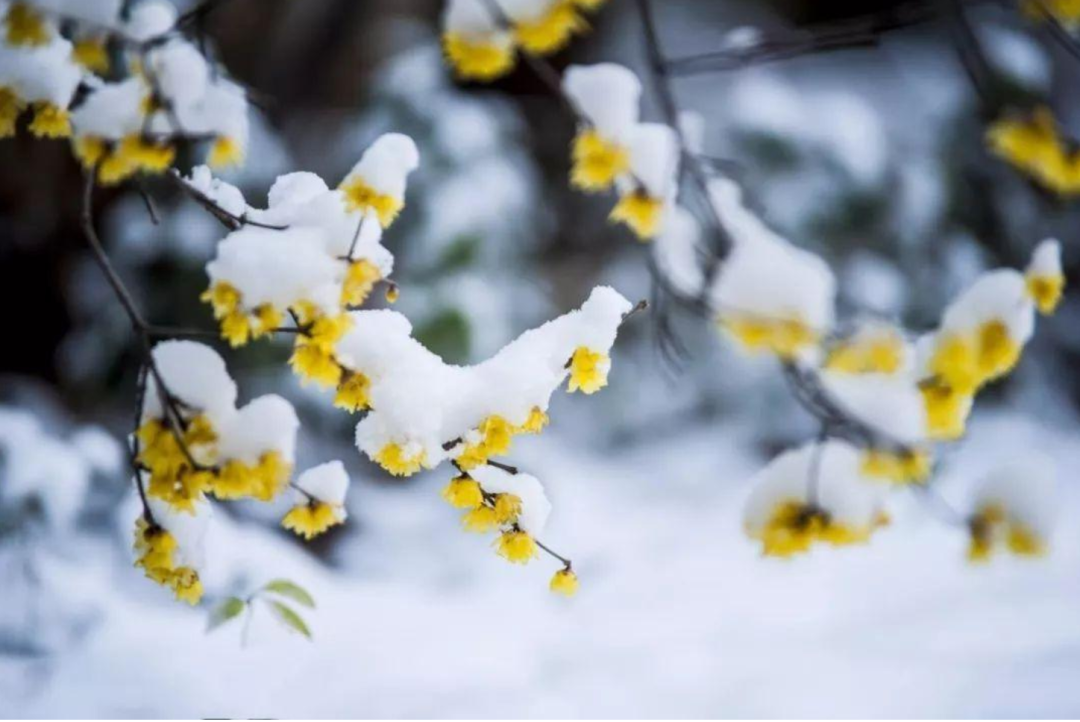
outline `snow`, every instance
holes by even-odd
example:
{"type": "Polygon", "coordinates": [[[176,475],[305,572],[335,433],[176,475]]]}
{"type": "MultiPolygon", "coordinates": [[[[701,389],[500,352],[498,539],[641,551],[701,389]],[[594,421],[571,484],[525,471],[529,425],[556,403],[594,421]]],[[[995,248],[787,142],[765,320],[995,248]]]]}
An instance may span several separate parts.
{"type": "Polygon", "coordinates": [[[1051,278],[1063,276],[1060,242],[1055,239],[1046,239],[1039,243],[1032,255],[1031,260],[1026,270],[1026,276],[1037,278],[1051,278]]]}
{"type": "Polygon", "coordinates": [[[10,87],[25,102],[48,102],[62,108],[67,107],[82,77],[82,69],[71,60],[72,44],[67,40],[55,35],[47,44],[29,47],[22,46],[14,47],[0,42],[0,86],[10,87]]]}
{"type": "Polygon", "coordinates": [[[371,382],[370,396],[373,409],[356,427],[357,446],[372,459],[388,444],[408,445],[411,457],[422,451],[429,467],[433,467],[452,454],[456,456],[465,449],[460,443],[448,450],[443,445],[462,438],[489,416],[499,416],[517,427],[525,422],[533,408],[547,409],[551,395],[566,379],[568,362],[580,346],[604,355],[610,351],[623,316],[632,305],[612,288],[598,286],[580,308],[521,335],[488,360],[468,367],[447,364],[411,337],[411,323],[396,311],[352,311],[353,327],[339,343],[335,354],[344,367],[365,375],[371,382]]]}
{"type": "Polygon", "coordinates": [[[712,292],[713,302],[721,312],[746,314],[767,319],[799,319],[818,332],[826,331],[833,324],[836,283],[831,270],[825,262],[814,254],[796,247],[775,233],[743,205],[740,188],[733,182],[723,178],[710,181],[710,193],[720,219],[734,240],[734,248],[723,264],[712,292]]]}
{"type": "Polygon", "coordinates": [[[975,493],[972,506],[977,509],[989,504],[1000,504],[1006,514],[1019,522],[1042,539],[1048,538],[1052,531],[1058,504],[1054,461],[1043,454],[1035,453],[1025,453],[1019,458],[1005,463],[994,469],[982,480],[975,493]]]}
{"type": "Polygon", "coordinates": [[[145,41],[165,34],[173,28],[178,17],[176,7],[166,0],[142,0],[133,6],[125,24],[125,30],[128,35],[138,41],[145,41]]]}
{"type": "Polygon", "coordinates": [[[542,536],[553,507],[538,479],[531,475],[521,472],[514,474],[492,466],[481,466],[469,472],[471,477],[479,482],[484,491],[492,494],[507,493],[518,497],[521,502],[521,509],[516,523],[525,531],[535,537],[542,536]]]}
{"type": "MultiPolygon", "coordinates": [[[[239,623],[205,636],[205,615],[167,600],[126,565],[116,568],[105,545],[89,545],[80,565],[62,565],[52,572],[69,595],[96,610],[82,640],[41,662],[0,657],[0,707],[11,717],[682,717],[1075,717],[1080,711],[1075,689],[1080,647],[1080,517],[1075,485],[1068,485],[1049,558],[1031,562],[1002,558],[978,569],[964,564],[964,534],[934,522],[900,494],[893,525],[876,533],[869,545],[844,549],[822,548],[796,560],[765,560],[741,534],[741,505],[749,489],[741,481],[758,461],[744,457],[737,428],[705,424],[684,435],[617,450],[582,450],[565,439],[541,438],[520,461],[544,477],[561,504],[544,540],[572,554],[583,587],[573,600],[558,599],[544,589],[554,563],[512,567],[496,557],[487,540],[461,533],[437,493],[442,480],[430,479],[414,487],[358,486],[352,537],[337,571],[322,566],[286,536],[221,519],[210,542],[223,557],[202,578],[217,593],[237,593],[279,576],[292,579],[312,591],[319,607],[306,615],[315,633],[311,643],[280,629],[261,608],[252,621],[249,647],[241,647],[239,623]]],[[[978,421],[958,461],[995,460],[995,448],[1039,447],[1066,469],[1080,462],[1080,448],[1073,428],[1055,430],[1011,415],[978,421]]]]}
{"type": "Polygon", "coordinates": [[[349,482],[349,478],[342,462],[334,460],[309,469],[300,474],[295,482],[295,486],[308,495],[320,501],[335,506],[343,506],[349,482]]]}
{"type": "Polygon", "coordinates": [[[236,459],[249,464],[256,464],[266,451],[278,451],[285,461],[291,464],[295,456],[296,436],[300,424],[292,404],[280,396],[271,394],[258,397],[239,409],[236,413],[229,416],[219,427],[219,454],[222,460],[236,459]]]}
{"type": "MultiPolygon", "coordinates": [[[[237,388],[226,368],[224,360],[215,350],[203,344],[184,340],[170,340],[159,343],[154,347],[153,354],[156,366],[170,392],[186,405],[206,412],[213,421],[219,422],[233,412],[237,398],[237,388]]],[[[143,418],[159,418],[164,414],[156,379],[151,376],[148,381],[143,418]]]]}
{"type": "Polygon", "coordinates": [[[942,317],[941,330],[946,333],[966,334],[975,331],[986,321],[1002,321],[1007,327],[1011,338],[1022,346],[1030,339],[1034,331],[1034,306],[1026,295],[1026,286],[1023,276],[1013,269],[998,269],[984,274],[948,306],[942,317]]]}
{"type": "Polygon", "coordinates": [[[679,164],[679,146],[675,131],[666,125],[655,123],[642,123],[633,127],[629,133],[630,167],[634,177],[644,188],[653,199],[667,200],[672,199],[676,191],[676,181],[679,164]]]}
{"type": "Polygon", "coordinates": [[[906,373],[896,374],[873,373],[859,374],[826,373],[821,375],[825,388],[844,410],[888,438],[907,445],[916,444],[925,439],[927,423],[925,407],[922,396],[912,376],[906,373]]]}
{"type": "Polygon", "coordinates": [[[882,505],[883,496],[880,490],[869,483],[859,474],[860,454],[856,448],[843,441],[831,440],[819,445],[815,442],[784,452],[771,461],[748,482],[751,489],[744,512],[744,522],[747,529],[753,532],[760,532],[768,522],[777,506],[790,501],[806,504],[813,501],[830,516],[832,521],[855,530],[866,530],[871,528],[882,505]],[[810,480],[816,472],[817,496],[814,500],[809,499],[810,480]]]}
{"type": "Polygon", "coordinates": [[[613,63],[601,63],[588,66],[569,66],[563,76],[562,85],[566,94],[573,102],[575,107],[603,137],[614,142],[625,143],[639,118],[639,106],[642,90],[641,82],[635,74],[624,66],[613,63]]]}
{"type": "Polygon", "coordinates": [[[408,175],[418,167],[420,160],[416,145],[410,137],[399,133],[388,133],[381,136],[366,150],[347,176],[344,182],[346,184],[355,179],[361,179],[379,193],[399,199],[403,198],[408,175]]]}

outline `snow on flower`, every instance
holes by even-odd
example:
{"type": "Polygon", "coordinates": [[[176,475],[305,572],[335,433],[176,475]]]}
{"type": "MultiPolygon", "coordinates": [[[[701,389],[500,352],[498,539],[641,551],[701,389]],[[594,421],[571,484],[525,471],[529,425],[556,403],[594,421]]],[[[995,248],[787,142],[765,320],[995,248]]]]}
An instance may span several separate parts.
{"type": "Polygon", "coordinates": [[[767,351],[786,359],[794,358],[815,347],[833,324],[836,283],[831,270],[818,256],[794,246],[771,230],[742,204],[740,189],[729,180],[715,180],[710,185],[710,191],[719,216],[733,240],[733,249],[723,264],[710,293],[711,300],[719,315],[721,326],[746,349],[753,351],[767,351]]]}
{"type": "Polygon", "coordinates": [[[341,461],[331,461],[309,469],[299,475],[294,484],[295,490],[295,501],[293,507],[282,520],[282,526],[309,540],[322,533],[331,527],[343,523],[347,517],[347,512],[344,506],[349,480],[341,461]]]}
{"type": "Polygon", "coordinates": [[[276,395],[260,396],[239,409],[235,407],[237,391],[219,355],[207,346],[189,341],[174,340],[160,343],[154,348],[140,427],[136,432],[138,462],[146,471],[146,494],[171,506],[174,510],[192,513],[207,493],[222,499],[252,497],[266,501],[277,495],[288,482],[295,454],[295,438],[299,424],[291,404],[276,395]]]}
{"type": "Polygon", "coordinates": [[[590,66],[570,66],[563,77],[563,89],[587,124],[579,129],[573,143],[571,181],[575,187],[592,192],[608,189],[622,176],[630,170],[630,136],[639,119],[639,106],[642,89],[640,81],[632,71],[618,64],[604,63],[590,66]]]}
{"type": "Polygon", "coordinates": [[[1055,472],[1052,462],[1038,455],[1032,454],[1020,461],[999,466],[984,479],[975,494],[973,512],[968,521],[970,536],[969,559],[974,562],[986,562],[998,549],[1007,550],[1019,556],[1039,556],[1045,553],[1053,526],[1056,506],[1055,491],[1055,472]]]}
{"type": "Polygon", "coordinates": [[[1026,290],[1039,312],[1044,315],[1052,314],[1056,309],[1064,292],[1065,278],[1062,269],[1060,243],[1054,239],[1046,239],[1037,246],[1025,273],[1026,290]]]}
{"type": "Polygon", "coordinates": [[[860,474],[859,451],[844,441],[831,440],[822,443],[816,442],[782,453],[757,473],[750,483],[752,487],[744,512],[744,528],[750,538],[760,542],[765,556],[788,557],[808,551],[816,542],[838,546],[865,543],[874,531],[888,522],[883,506],[883,495],[877,487],[864,481],[860,474]]]}
{"type": "Polygon", "coordinates": [[[143,514],[136,520],[134,548],[136,556],[135,564],[143,569],[146,576],[157,583],[172,589],[177,599],[195,605],[202,599],[203,589],[200,573],[205,564],[205,541],[213,511],[207,502],[200,502],[191,514],[176,513],[168,505],[150,498],[148,507],[153,517],[143,514]]]}
{"type": "Polygon", "coordinates": [[[677,135],[669,126],[656,123],[642,123],[633,127],[628,137],[630,177],[622,176],[618,178],[620,197],[609,217],[613,222],[625,223],[642,241],[652,240],[662,228],[666,213],[673,206],[676,193],[680,151],[677,135]]]}
{"type": "Polygon", "coordinates": [[[924,481],[930,472],[930,454],[923,446],[926,440],[927,426],[926,410],[919,389],[910,374],[894,375],[877,373],[853,374],[823,373],[822,378],[825,388],[848,415],[866,425],[875,433],[877,438],[869,441],[862,455],[861,473],[868,477],[883,479],[898,483],[915,483],[924,481]],[[888,444],[881,444],[877,439],[888,440],[888,444]]]}
{"type": "Polygon", "coordinates": [[[364,376],[372,410],[357,426],[357,447],[392,473],[408,476],[423,467],[433,468],[449,457],[470,468],[484,462],[489,456],[505,454],[512,435],[533,432],[543,426],[551,394],[569,377],[570,388],[590,392],[606,384],[610,351],[623,316],[632,305],[612,288],[596,288],[581,308],[525,333],[489,359],[474,366],[448,365],[411,337],[411,326],[405,317],[389,310],[351,312],[351,327],[333,351],[346,370],[364,376]]]}
{"type": "MultiPolygon", "coordinates": [[[[291,364],[304,380],[334,388],[344,380],[341,367],[331,350],[352,323],[344,311],[362,305],[377,282],[388,277],[393,267],[393,257],[381,244],[382,230],[402,208],[407,177],[419,161],[412,139],[399,134],[386,134],[375,141],[337,190],[331,190],[316,174],[295,173],[280,177],[270,190],[267,210],[249,209],[237,191],[226,184],[214,185],[205,169],[196,169],[188,184],[214,200],[223,199],[257,224],[249,224],[229,234],[218,246],[217,257],[206,266],[212,284],[203,297],[212,306],[224,337],[235,347],[273,333],[290,314],[301,326],[291,364]]],[[[343,392],[341,402],[354,410],[363,406],[362,390],[355,382],[343,392]]]]}
{"type": "Polygon", "coordinates": [[[598,9],[605,0],[448,0],[443,13],[442,45],[447,59],[457,75],[462,79],[486,82],[499,78],[514,69],[517,51],[541,56],[557,52],[566,46],[574,35],[584,32],[589,26],[582,12],[598,9]]]}
{"type": "Polygon", "coordinates": [[[28,128],[35,136],[53,138],[68,137],[72,131],[69,108],[84,71],[73,59],[72,43],[59,35],[55,22],[25,3],[9,4],[4,15],[5,34],[0,43],[0,138],[14,135],[18,116],[29,107],[34,114],[28,128]]]}

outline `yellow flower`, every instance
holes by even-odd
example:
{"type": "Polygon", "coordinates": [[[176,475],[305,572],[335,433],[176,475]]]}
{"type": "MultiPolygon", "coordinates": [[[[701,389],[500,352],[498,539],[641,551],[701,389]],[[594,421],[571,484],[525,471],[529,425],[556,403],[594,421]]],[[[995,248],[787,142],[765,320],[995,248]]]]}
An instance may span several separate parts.
{"type": "Polygon", "coordinates": [[[953,334],[939,339],[928,365],[930,373],[947,386],[962,394],[971,394],[981,383],[976,358],[977,354],[973,344],[962,336],[953,334]]]}
{"type": "Polygon", "coordinates": [[[273,334],[274,331],[281,326],[284,320],[284,315],[280,310],[267,303],[261,304],[254,309],[253,320],[251,324],[251,334],[252,338],[256,339],[273,334]]]}
{"type": "Polygon", "coordinates": [[[229,343],[232,348],[237,348],[247,344],[252,336],[252,327],[251,318],[241,310],[236,310],[221,319],[221,336],[229,343]]]}
{"type": "Polygon", "coordinates": [[[986,137],[988,145],[993,152],[1050,190],[1065,195],[1080,192],[1080,158],[1075,151],[1069,149],[1062,139],[1052,112],[1047,107],[1039,107],[1028,116],[1010,116],[995,121],[988,129],[986,137]]]}
{"type": "Polygon", "coordinates": [[[359,211],[363,213],[374,212],[381,226],[385,228],[390,226],[404,206],[404,200],[388,194],[380,194],[361,177],[345,179],[339,186],[345,197],[345,204],[348,211],[359,211]]]}
{"type": "Polygon", "coordinates": [[[749,351],[768,351],[784,359],[792,359],[802,350],[817,343],[819,339],[819,333],[799,318],[781,318],[771,319],[743,314],[723,316],[720,320],[721,326],[749,351]]]}
{"type": "Polygon", "coordinates": [[[484,419],[478,427],[481,438],[476,444],[467,444],[456,460],[460,468],[468,470],[486,463],[490,457],[504,455],[510,450],[514,428],[504,417],[493,415],[484,419]]]}
{"type": "Polygon", "coordinates": [[[72,53],[72,59],[78,64],[84,68],[100,75],[108,74],[110,64],[104,37],[83,37],[74,42],[72,53]]]}
{"type": "Polygon", "coordinates": [[[345,370],[341,381],[338,385],[334,400],[334,406],[353,412],[361,411],[370,407],[370,391],[371,383],[367,376],[361,373],[345,370]]]}
{"type": "Polygon", "coordinates": [[[501,493],[495,496],[494,508],[497,522],[501,524],[511,524],[516,522],[522,508],[522,501],[518,496],[508,493],[501,493]]]}
{"type": "Polygon", "coordinates": [[[217,169],[242,165],[244,158],[244,149],[236,139],[228,136],[219,136],[215,140],[210,150],[207,161],[211,167],[217,169]]]}
{"type": "Polygon", "coordinates": [[[611,187],[617,177],[628,172],[630,168],[630,159],[628,150],[620,145],[606,140],[594,128],[580,131],[574,141],[572,153],[573,166],[571,172],[571,182],[573,186],[586,191],[593,192],[605,190],[611,187]]]}
{"type": "Polygon", "coordinates": [[[498,526],[498,522],[495,510],[492,507],[481,505],[463,515],[462,520],[462,525],[466,531],[478,533],[485,533],[494,529],[498,526]]]}
{"type": "Polygon", "coordinates": [[[341,301],[342,305],[355,307],[363,304],[376,284],[382,277],[380,270],[372,263],[366,259],[350,262],[342,287],[341,301]]]}
{"type": "Polygon", "coordinates": [[[175,571],[170,580],[169,586],[173,589],[176,598],[193,606],[199,603],[204,593],[203,587],[197,572],[193,568],[181,567],[175,571]]]}
{"type": "Polygon", "coordinates": [[[38,46],[47,44],[50,39],[50,33],[44,17],[27,3],[23,2],[15,2],[8,10],[5,22],[7,43],[13,46],[38,46]]]}
{"type": "Polygon", "coordinates": [[[276,451],[270,451],[261,455],[257,463],[250,465],[235,459],[226,463],[214,479],[211,491],[219,500],[232,500],[249,497],[264,501],[270,501],[287,486],[292,466],[276,451]]]}
{"type": "Polygon", "coordinates": [[[348,314],[344,313],[332,316],[315,316],[313,321],[309,321],[306,334],[298,335],[294,347],[294,351],[289,364],[305,383],[311,381],[326,388],[335,387],[341,382],[343,370],[334,356],[334,347],[351,326],[351,320],[348,314]]]}
{"type": "Polygon", "coordinates": [[[69,114],[66,110],[47,102],[33,103],[34,116],[29,126],[30,132],[37,137],[50,138],[66,138],[71,136],[71,126],[69,114]]]}
{"type": "Polygon", "coordinates": [[[194,468],[183,448],[200,464],[208,464],[216,454],[217,434],[207,418],[199,415],[189,423],[184,433],[184,447],[180,443],[171,428],[161,420],[153,419],[144,422],[135,433],[139,443],[138,461],[149,470],[150,476],[147,493],[166,502],[176,510],[194,512],[195,504],[211,484],[214,475],[207,470],[194,468]]]}
{"type": "Polygon", "coordinates": [[[483,492],[478,482],[468,476],[462,475],[452,479],[442,492],[442,496],[451,506],[461,509],[475,509],[481,506],[484,501],[483,492]]]}
{"type": "Polygon", "coordinates": [[[17,119],[26,105],[11,88],[0,86],[0,138],[15,136],[17,119]]]}
{"type": "Polygon", "coordinates": [[[514,429],[514,433],[519,433],[539,434],[549,424],[549,417],[543,410],[538,407],[533,407],[528,417],[524,423],[514,429]]]}
{"type": "Polygon", "coordinates": [[[469,39],[462,35],[454,33],[445,33],[442,39],[443,50],[457,77],[466,80],[489,82],[504,75],[513,69],[516,59],[513,42],[505,42],[494,39],[487,41],[480,41],[469,39]]]}
{"type": "Polygon", "coordinates": [[[662,200],[653,198],[640,190],[627,193],[621,196],[618,202],[609,215],[609,221],[625,223],[642,241],[650,240],[658,233],[664,205],[662,200]]]}
{"type": "Polygon", "coordinates": [[[1006,374],[1014,368],[1020,357],[1021,347],[1011,336],[1007,325],[1002,320],[990,320],[980,326],[976,334],[977,362],[981,380],[991,380],[1006,374]]]}
{"type": "Polygon", "coordinates": [[[1021,4],[1024,12],[1029,16],[1036,19],[1043,19],[1048,15],[1052,16],[1059,22],[1070,29],[1075,29],[1080,21],[1080,0],[1023,0],[1021,4]]]}
{"type": "Polygon", "coordinates": [[[174,557],[177,547],[176,539],[168,532],[160,527],[149,525],[144,518],[140,518],[136,524],[134,548],[138,556],[135,565],[144,569],[146,576],[157,583],[171,588],[176,598],[192,605],[199,603],[203,593],[202,585],[197,572],[189,567],[176,567],[174,557]]]}
{"type": "Polygon", "coordinates": [[[921,483],[929,476],[931,467],[929,454],[924,451],[896,452],[873,449],[866,451],[862,461],[861,472],[867,476],[884,479],[899,484],[921,483]]]}
{"type": "Polygon", "coordinates": [[[73,153],[79,161],[82,166],[87,169],[94,168],[104,157],[108,150],[107,146],[104,140],[96,136],[84,135],[73,138],[73,153]]]}
{"type": "Polygon", "coordinates": [[[982,506],[969,520],[968,525],[970,537],[968,552],[969,562],[978,563],[989,561],[997,547],[1002,547],[1019,556],[1036,557],[1046,554],[1046,542],[1032,530],[1021,522],[1009,516],[1004,507],[998,503],[989,503],[982,506]]]}
{"type": "Polygon", "coordinates": [[[383,447],[376,455],[374,460],[387,471],[394,476],[411,476],[427,464],[426,452],[422,449],[410,455],[405,450],[400,444],[390,443],[383,447]]]}
{"type": "Polygon", "coordinates": [[[763,554],[767,556],[790,557],[807,551],[816,541],[838,546],[865,543],[874,529],[858,529],[833,522],[827,512],[797,500],[789,500],[778,503],[763,529],[747,533],[762,542],[763,554]]]}
{"type": "Polygon", "coordinates": [[[610,365],[610,358],[605,354],[593,351],[584,346],[576,348],[570,362],[570,379],[567,391],[572,392],[579,390],[588,395],[594,393],[607,385],[607,378],[610,365]]]}
{"type": "Polygon", "coordinates": [[[502,533],[495,543],[498,554],[512,563],[525,564],[537,555],[537,546],[535,540],[526,532],[518,530],[513,530],[502,533]]]}
{"type": "Polygon", "coordinates": [[[576,594],[579,585],[577,576],[571,569],[568,568],[557,571],[550,580],[549,588],[553,593],[560,594],[567,597],[571,597],[576,594]]]}
{"type": "Polygon", "coordinates": [[[139,171],[155,174],[163,173],[173,164],[176,151],[174,147],[166,143],[161,143],[145,138],[138,134],[126,135],[112,150],[99,166],[99,180],[104,186],[119,183],[139,171]]]}
{"type": "Polygon", "coordinates": [[[857,338],[840,344],[830,350],[825,362],[825,367],[830,371],[853,374],[863,374],[874,373],[893,374],[899,371],[903,362],[904,350],[903,340],[896,333],[891,332],[876,334],[864,339],[857,338]]]}
{"type": "Polygon", "coordinates": [[[573,34],[582,32],[588,29],[588,24],[578,12],[573,0],[556,0],[545,15],[533,20],[514,23],[515,38],[525,51],[539,55],[547,55],[558,51],[567,45],[573,34]]]}
{"type": "Polygon", "coordinates": [[[1059,274],[1051,275],[1038,275],[1030,273],[1025,276],[1027,293],[1042,315],[1051,315],[1056,309],[1062,296],[1065,285],[1065,277],[1059,274]]]}
{"type": "Polygon", "coordinates": [[[288,512],[282,520],[282,526],[309,540],[321,534],[330,528],[343,522],[343,516],[336,507],[321,501],[314,501],[310,503],[298,505],[288,512]]]}
{"type": "Polygon", "coordinates": [[[932,378],[919,384],[927,416],[927,427],[929,438],[936,440],[954,440],[962,437],[965,431],[966,420],[971,408],[972,396],[956,390],[936,378],[932,378]]]}
{"type": "Polygon", "coordinates": [[[228,282],[218,281],[200,295],[200,300],[211,305],[215,319],[221,319],[240,308],[241,298],[240,292],[228,282]]]}

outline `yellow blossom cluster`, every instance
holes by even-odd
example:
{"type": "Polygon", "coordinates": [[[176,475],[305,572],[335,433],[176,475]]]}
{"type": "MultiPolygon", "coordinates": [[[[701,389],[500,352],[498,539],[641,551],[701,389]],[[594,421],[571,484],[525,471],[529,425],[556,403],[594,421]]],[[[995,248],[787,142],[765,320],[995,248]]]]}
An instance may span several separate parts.
{"type": "Polygon", "coordinates": [[[539,434],[549,422],[547,414],[538,407],[534,407],[523,425],[514,426],[502,416],[493,415],[486,418],[478,425],[476,432],[479,438],[475,441],[464,443],[462,451],[456,458],[457,466],[466,471],[486,463],[490,458],[505,455],[509,452],[513,437],[519,434],[539,434]]]}
{"type": "Polygon", "coordinates": [[[343,523],[344,519],[339,509],[333,505],[312,498],[308,503],[295,506],[286,515],[282,521],[282,526],[294,532],[309,541],[334,526],[343,523]]]}
{"type": "Polygon", "coordinates": [[[1022,522],[1008,515],[1004,506],[999,503],[989,503],[981,506],[968,521],[969,535],[968,559],[973,563],[987,562],[997,549],[1005,549],[1019,556],[1040,556],[1046,553],[1046,543],[1031,529],[1022,522]]]}
{"type": "Polygon", "coordinates": [[[808,551],[816,542],[835,546],[842,546],[866,543],[876,529],[889,525],[888,515],[879,512],[868,527],[857,528],[835,522],[827,511],[799,500],[786,500],[776,504],[766,524],[758,530],[748,530],[748,535],[762,543],[763,552],[766,556],[789,557],[808,551]]]}
{"type": "Polygon", "coordinates": [[[1062,136],[1052,111],[1046,107],[1038,107],[1029,113],[1017,115],[1007,115],[993,122],[987,130],[986,141],[992,151],[1045,188],[1062,196],[1071,196],[1080,193],[1080,152],[1074,142],[1062,136]]]}
{"type": "Polygon", "coordinates": [[[288,484],[291,468],[278,451],[265,451],[254,464],[248,464],[234,458],[221,463],[218,454],[218,433],[205,415],[198,415],[186,421],[182,418],[172,422],[157,418],[147,419],[136,432],[139,448],[137,460],[148,472],[147,494],[168,504],[174,510],[193,513],[197,502],[207,493],[223,500],[232,500],[249,497],[263,501],[270,501],[288,484]]]}
{"type": "Polygon", "coordinates": [[[1035,19],[1043,19],[1049,16],[1070,30],[1075,30],[1080,24],[1080,0],[1021,0],[1021,6],[1025,14],[1035,19]]]}
{"type": "MultiPolygon", "coordinates": [[[[495,493],[488,492],[465,470],[461,470],[459,475],[453,478],[442,491],[442,498],[452,506],[465,512],[461,519],[463,528],[467,531],[477,533],[499,532],[494,544],[497,554],[511,563],[526,564],[538,555],[539,545],[535,538],[521,527],[519,518],[522,513],[522,499],[515,494],[507,492],[495,493]]],[[[549,587],[552,592],[570,597],[577,591],[578,579],[568,564],[551,578],[549,587]]]]}
{"type": "Polygon", "coordinates": [[[167,531],[159,526],[148,523],[144,517],[140,517],[136,524],[134,547],[137,555],[136,566],[143,568],[146,576],[155,582],[172,589],[177,599],[192,605],[196,604],[201,600],[203,593],[202,583],[196,570],[187,566],[177,566],[175,558],[177,550],[176,539],[167,531]]]}
{"type": "Polygon", "coordinates": [[[565,47],[574,35],[585,32],[589,27],[582,11],[592,11],[599,8],[606,0],[536,0],[532,3],[518,3],[522,12],[510,12],[500,6],[498,0],[458,0],[458,4],[475,3],[476,7],[463,11],[484,14],[483,30],[474,26],[460,27],[453,20],[455,10],[452,6],[442,37],[443,51],[456,75],[463,80],[491,82],[514,69],[518,50],[533,55],[543,56],[557,52],[565,47]],[[504,21],[510,23],[508,28],[502,28],[504,21]]]}

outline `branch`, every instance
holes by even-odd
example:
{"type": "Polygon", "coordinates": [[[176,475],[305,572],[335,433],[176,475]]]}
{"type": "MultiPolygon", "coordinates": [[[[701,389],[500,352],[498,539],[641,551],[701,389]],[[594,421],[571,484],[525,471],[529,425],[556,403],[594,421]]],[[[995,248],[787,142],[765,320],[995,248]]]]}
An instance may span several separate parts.
{"type": "Polygon", "coordinates": [[[237,215],[228,211],[207,195],[186,181],[177,169],[173,168],[165,175],[178,187],[189,195],[200,205],[209,212],[225,227],[233,232],[246,225],[272,230],[287,230],[289,226],[283,226],[263,223],[252,220],[245,214],[237,215]]]}

